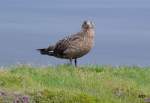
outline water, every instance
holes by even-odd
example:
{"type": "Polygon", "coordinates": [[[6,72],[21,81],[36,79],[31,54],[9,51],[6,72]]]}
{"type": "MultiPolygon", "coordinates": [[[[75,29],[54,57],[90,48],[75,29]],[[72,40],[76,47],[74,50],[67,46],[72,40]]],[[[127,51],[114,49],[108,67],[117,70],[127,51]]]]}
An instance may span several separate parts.
{"type": "Polygon", "coordinates": [[[40,64],[44,65],[49,64],[55,65],[56,64],[62,64],[68,62],[65,60],[63,60],[52,57],[44,56],[40,55],[35,49],[43,47],[46,47],[50,44],[52,44],[63,37],[70,34],[70,33],[74,33],[80,30],[80,26],[83,20],[89,19],[95,22],[96,28],[95,46],[90,53],[79,60],[79,64],[100,64],[123,65],[149,65],[150,61],[150,1],[148,0],[77,0],[73,1],[69,0],[54,0],[56,1],[44,0],[1,0],[0,3],[0,65],[10,65],[20,63],[40,64]]]}

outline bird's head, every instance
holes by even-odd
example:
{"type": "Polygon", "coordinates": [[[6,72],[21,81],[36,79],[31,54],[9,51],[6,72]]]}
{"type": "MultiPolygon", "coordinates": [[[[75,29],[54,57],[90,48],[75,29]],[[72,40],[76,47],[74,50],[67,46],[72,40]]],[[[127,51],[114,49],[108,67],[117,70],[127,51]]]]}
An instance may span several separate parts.
{"type": "Polygon", "coordinates": [[[87,20],[85,21],[84,21],[82,25],[82,29],[86,30],[89,29],[94,29],[94,23],[91,21],[87,20]]]}

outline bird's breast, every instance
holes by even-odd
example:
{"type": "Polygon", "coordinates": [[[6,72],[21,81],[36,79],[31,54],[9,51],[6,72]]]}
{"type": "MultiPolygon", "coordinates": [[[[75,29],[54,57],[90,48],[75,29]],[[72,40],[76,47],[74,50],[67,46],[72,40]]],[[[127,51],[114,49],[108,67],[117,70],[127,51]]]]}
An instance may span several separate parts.
{"type": "Polygon", "coordinates": [[[79,47],[75,49],[78,49],[78,52],[75,53],[75,57],[81,57],[85,55],[92,49],[94,42],[94,35],[92,34],[88,34],[90,35],[84,35],[82,41],[76,44],[77,46],[75,47],[79,47]]]}

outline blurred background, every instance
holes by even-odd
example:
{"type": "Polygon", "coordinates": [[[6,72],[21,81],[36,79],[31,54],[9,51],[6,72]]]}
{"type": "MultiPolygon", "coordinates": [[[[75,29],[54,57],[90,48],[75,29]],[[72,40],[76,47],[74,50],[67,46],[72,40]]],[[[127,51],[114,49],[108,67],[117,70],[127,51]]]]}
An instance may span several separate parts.
{"type": "Polygon", "coordinates": [[[36,50],[38,48],[46,47],[50,44],[54,44],[58,40],[66,36],[76,32],[80,31],[82,22],[87,19],[95,22],[96,28],[95,45],[91,52],[87,55],[79,59],[79,65],[90,64],[94,64],[127,65],[137,65],[148,66],[150,62],[150,0],[73,0],[75,1],[67,0],[1,0],[0,3],[0,66],[17,64],[18,63],[24,64],[43,65],[54,65],[67,63],[69,61],[58,59],[53,57],[45,56],[40,55],[36,50]]]}

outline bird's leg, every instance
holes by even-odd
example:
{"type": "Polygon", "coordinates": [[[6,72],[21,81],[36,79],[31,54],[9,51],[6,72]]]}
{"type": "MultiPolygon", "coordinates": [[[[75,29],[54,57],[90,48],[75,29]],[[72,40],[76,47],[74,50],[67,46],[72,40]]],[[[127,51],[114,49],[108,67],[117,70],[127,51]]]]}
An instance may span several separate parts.
{"type": "Polygon", "coordinates": [[[70,65],[72,65],[72,58],[68,60],[70,60],[70,65]]]}
{"type": "Polygon", "coordinates": [[[75,63],[75,67],[77,67],[77,59],[74,60],[75,63]]]}

